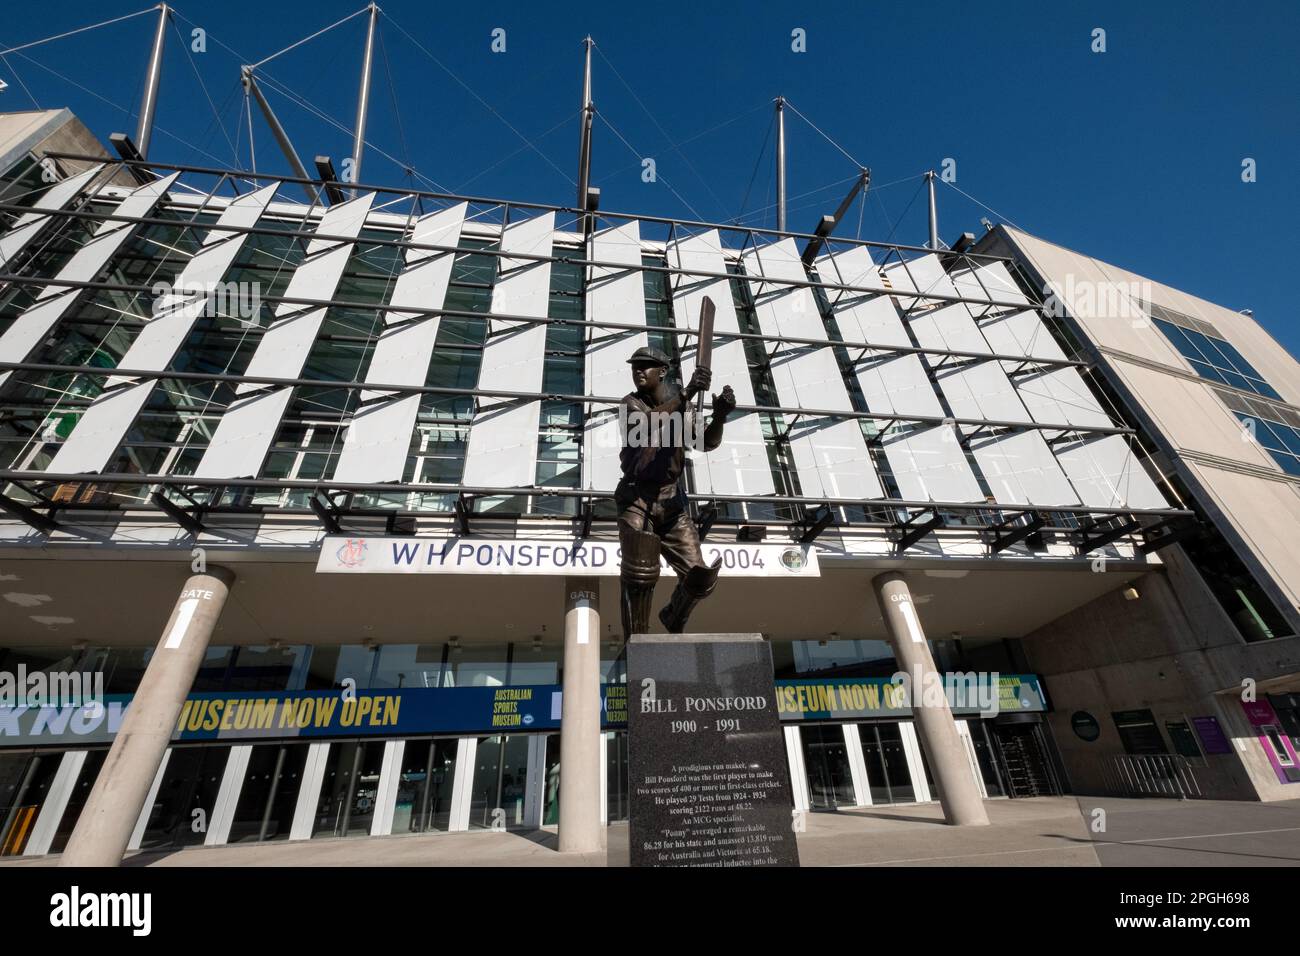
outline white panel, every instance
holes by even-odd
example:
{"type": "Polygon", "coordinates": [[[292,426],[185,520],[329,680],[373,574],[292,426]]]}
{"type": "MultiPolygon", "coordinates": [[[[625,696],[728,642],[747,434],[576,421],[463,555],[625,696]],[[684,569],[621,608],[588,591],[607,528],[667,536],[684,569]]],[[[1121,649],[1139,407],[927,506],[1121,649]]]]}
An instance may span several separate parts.
{"type": "Polygon", "coordinates": [[[398,787],[401,777],[401,771],[405,745],[405,740],[391,740],[386,742],[375,797],[375,805],[370,833],[371,837],[391,835],[398,787]]]}
{"type": "Polygon", "coordinates": [[[285,388],[266,394],[249,396],[235,400],[223,415],[196,471],[196,476],[204,478],[247,478],[256,477],[292,396],[292,389],[285,388]]]}
{"type": "MultiPolygon", "coordinates": [[[[939,306],[920,313],[911,313],[909,323],[919,345],[923,348],[980,354],[992,354],[992,350],[973,319],[966,305],[962,303],[953,303],[939,306]]],[[[932,364],[940,360],[942,356],[934,356],[929,359],[932,364]]]]}
{"type": "MultiPolygon", "coordinates": [[[[256,222],[276,191],[277,183],[233,201],[221,214],[216,224],[207,231],[201,248],[184,267],[173,284],[182,294],[168,293],[157,302],[157,317],[146,323],[118,363],[119,368],[146,370],[166,370],[207,306],[214,286],[226,275],[247,240],[247,233],[220,232],[219,226],[250,226],[256,222]]],[[[112,376],[105,382],[105,391],[83,413],[76,428],[63,444],[46,470],[56,473],[89,473],[102,471],[157,385],[157,380],[138,381],[132,377],[112,376]]]]}
{"type": "Polygon", "coordinates": [[[411,394],[400,398],[377,402],[356,412],[349,427],[334,475],[335,481],[364,483],[398,481],[403,478],[422,395],[411,394]]]}
{"type": "MultiPolygon", "coordinates": [[[[302,370],[328,309],[283,302],[276,307],[275,318],[261,338],[245,372],[250,377],[297,377],[302,370]]],[[[291,276],[283,295],[288,298],[328,299],[333,296],[355,246],[351,241],[311,239],[305,257],[291,276]]],[[[322,234],[357,237],[374,198],[373,192],[338,206],[332,207],[324,214],[316,231],[322,234]]],[[[236,393],[241,395],[274,387],[256,383],[242,383],[236,387],[236,393]]]]}
{"type": "Polygon", "coordinates": [[[883,414],[910,415],[932,417],[943,417],[945,413],[919,357],[915,353],[890,356],[886,354],[875,358],[868,357],[855,365],[855,374],[869,411],[883,414]]]}
{"type": "MultiPolygon", "coordinates": [[[[790,432],[790,447],[803,495],[870,499],[882,496],[882,491],[857,420],[800,420],[790,432]]],[[[781,406],[854,411],[832,346],[779,347],[767,342],[772,376],[781,406]]],[[[751,281],[759,325],[764,334],[823,339],[827,336],[813,293],[808,288],[751,281]]],[[[744,254],[746,273],[772,280],[808,280],[792,238],[744,254]]]]}
{"type": "Polygon", "coordinates": [[[997,354],[1016,355],[1053,360],[1064,360],[1066,356],[1047,328],[1038,312],[1031,310],[1017,310],[980,322],[980,328],[992,351],[997,354]]]}
{"type": "Polygon", "coordinates": [[[0,271],[5,271],[4,266],[16,255],[54,218],[51,213],[63,210],[103,168],[103,164],[96,164],[80,173],[55,184],[41,196],[31,210],[21,215],[10,230],[0,236],[0,271]]]}
{"type": "Polygon", "coordinates": [[[955,418],[1024,423],[1032,423],[1032,419],[1018,397],[1000,363],[993,361],[977,361],[943,367],[936,371],[936,379],[955,418]]]}
{"type": "Polygon", "coordinates": [[[988,794],[978,762],[967,721],[963,719],[956,719],[954,722],[965,749],[972,772],[977,783],[982,798],[988,799],[988,794]]]}
{"type": "Polygon", "coordinates": [[[172,752],[170,747],[164,753],[144,803],[142,807],[127,847],[128,850],[139,850],[141,846],[148,822],[151,816],[160,786],[172,752]]]}
{"type": "MultiPolygon", "coordinates": [[[[293,393],[293,388],[254,383],[240,383],[235,390],[238,397],[222,417],[195,472],[197,477],[212,478],[256,477],[293,393]]],[[[328,309],[281,302],[276,310],[276,318],[264,333],[244,374],[251,377],[295,378],[300,375],[328,309]]],[[[333,296],[355,245],[350,241],[311,239],[306,256],[288,282],[284,295],[293,298],[329,299],[333,296]]],[[[328,235],[357,236],[373,201],[373,192],[327,210],[316,231],[328,235]]]]}
{"type": "Polygon", "coordinates": [[[81,474],[101,471],[122,442],[126,432],[151,395],[155,382],[151,380],[102,394],[83,412],[74,430],[45,470],[57,474],[81,474]]]}
{"type": "Polygon", "coordinates": [[[1028,304],[1028,300],[1022,292],[1004,263],[995,261],[976,267],[975,271],[965,270],[951,273],[951,279],[962,295],[968,298],[1006,303],[1028,304]]]}
{"type": "MultiPolygon", "coordinates": [[[[402,307],[422,310],[440,307],[444,302],[455,259],[455,253],[426,249],[408,249],[405,255],[403,272],[396,279],[389,304],[393,310],[385,314],[385,321],[389,325],[410,320],[416,316],[399,311],[402,307]]],[[[426,245],[443,246],[458,246],[467,208],[467,203],[461,203],[446,209],[431,213],[416,220],[409,241],[426,245]]]]}
{"type": "Polygon", "coordinates": [[[926,802],[933,799],[924,770],[918,738],[913,721],[900,721],[899,726],[900,736],[907,762],[917,802],[926,802]]]}
{"type": "Polygon", "coordinates": [[[209,827],[204,842],[204,846],[214,846],[227,844],[237,804],[242,790],[252,750],[252,745],[234,745],[230,749],[219,787],[218,795],[209,822],[209,827]]]}
{"type": "Polygon", "coordinates": [[[1079,500],[1039,431],[1023,431],[994,436],[982,435],[970,440],[970,448],[989,487],[997,502],[1004,504],[1061,505],[1077,504],[1079,500]]]}
{"type": "Polygon", "coordinates": [[[602,825],[608,824],[608,747],[613,733],[606,732],[601,734],[599,759],[600,767],[600,821],[602,825]]]}
{"type": "Polygon", "coordinates": [[[475,769],[477,738],[467,737],[458,738],[453,780],[452,795],[448,828],[449,832],[468,831],[472,784],[475,769]]]}
{"type": "Polygon", "coordinates": [[[63,817],[88,754],[86,750],[66,751],[62,756],[22,855],[27,856],[41,856],[48,853],[63,817]]]}
{"type": "Polygon", "coordinates": [[[874,499],[884,496],[857,419],[841,420],[824,418],[801,420],[791,428],[789,437],[791,454],[803,495],[813,497],[874,499]]]}
{"type": "MultiPolygon", "coordinates": [[[[834,320],[844,340],[900,347],[911,347],[912,343],[904,328],[897,304],[891,296],[831,290],[826,290],[834,320]]],[[[819,280],[823,282],[860,287],[868,285],[867,279],[878,273],[867,248],[858,246],[816,260],[819,280]]]]}
{"type": "MultiPolygon", "coordinates": [[[[594,234],[590,242],[590,258],[596,261],[618,263],[628,268],[591,267],[586,297],[586,318],[591,321],[643,324],[646,320],[639,223],[634,220],[594,234]]],[[[585,392],[590,395],[622,396],[631,390],[629,358],[635,350],[648,344],[646,332],[587,327],[585,358],[585,392]]],[[[583,488],[612,492],[621,477],[619,458],[621,442],[617,404],[593,403],[588,409],[584,425],[582,474],[583,488]]]]}
{"type": "Polygon", "coordinates": [[[314,743],[309,745],[308,751],[289,835],[289,840],[306,840],[311,838],[330,746],[330,743],[314,743]]]}
{"type": "MultiPolygon", "coordinates": [[[[525,778],[525,792],[522,811],[522,818],[518,821],[521,825],[532,828],[539,828],[542,824],[545,793],[545,759],[547,735],[541,734],[528,735],[528,748],[525,778]]],[[[605,736],[601,734],[602,742],[605,736]]]]}
{"type": "Polygon", "coordinates": [[[1015,379],[1018,394],[1035,420],[1044,423],[1066,423],[1086,428],[1091,427],[1111,428],[1114,424],[1108,414],[1104,411],[1076,369],[1072,367],[1061,367],[1039,374],[1020,376],[1015,379]]]}
{"type": "Polygon", "coordinates": [[[952,425],[945,424],[904,434],[897,431],[886,434],[881,443],[902,498],[911,501],[980,502],[986,499],[972,471],[952,425]]]}
{"type": "MultiPolygon", "coordinates": [[[[720,393],[723,387],[730,385],[740,406],[756,404],[743,340],[721,337],[740,332],[729,280],[678,274],[672,277],[673,319],[679,329],[697,329],[702,299],[708,295],[715,305],[714,338],[712,353],[713,391],[720,393]]],[[[757,412],[732,416],[726,424],[723,445],[713,453],[688,452],[695,492],[703,494],[771,495],[775,490],[760,419],[757,412]]],[[[705,273],[725,273],[726,267],[718,231],[713,230],[669,244],[667,252],[667,263],[680,269],[705,273]]],[[[682,351],[682,376],[688,381],[695,368],[696,342],[693,337],[682,351]]]]}
{"type": "MultiPolygon", "coordinates": [[[[420,402],[420,394],[400,397],[389,391],[362,390],[360,400],[370,404],[358,411],[347,430],[334,477],[344,482],[381,482],[402,480],[420,402]]],[[[365,375],[368,384],[423,385],[426,381],[441,317],[414,317],[410,312],[390,311],[385,314],[386,327],[381,333],[365,375]]],[[[388,305],[419,309],[439,308],[444,304],[456,254],[408,248],[403,271],[396,280],[388,305]]],[[[462,204],[422,217],[414,226],[412,241],[432,245],[457,246],[467,205],[462,204]]]]}
{"type": "Polygon", "coordinates": [[[879,265],[875,263],[867,246],[841,247],[837,240],[832,240],[825,245],[826,250],[840,249],[840,251],[832,251],[816,260],[819,271],[819,281],[829,284],[852,286],[855,291],[849,291],[828,289],[824,290],[829,300],[834,302],[841,297],[872,299],[870,293],[889,294],[895,291],[893,285],[886,280],[879,265]],[[828,271],[822,268],[823,263],[833,263],[834,267],[828,271]]]}
{"type": "MultiPolygon", "coordinates": [[[[904,263],[896,262],[885,267],[884,271],[892,287],[900,292],[918,293],[923,297],[927,295],[935,295],[957,297],[959,293],[947,275],[937,255],[930,253],[908,260],[904,263]]],[[[908,309],[925,302],[923,298],[919,304],[915,299],[904,296],[904,304],[908,309]]]]}
{"type": "Polygon", "coordinates": [[[787,759],[791,783],[792,797],[795,811],[809,812],[810,808],[807,776],[803,756],[799,726],[795,724],[782,726],[785,740],[787,759]]]}
{"type": "Polygon", "coordinates": [[[871,795],[867,768],[862,751],[859,727],[856,723],[843,724],[846,752],[854,789],[856,806],[871,806],[873,802],[871,795]]]}
{"type": "MultiPolygon", "coordinates": [[[[917,354],[880,352],[855,361],[854,373],[869,410],[886,414],[915,415],[942,417],[944,412],[917,354]]],[[[843,340],[910,348],[913,342],[905,329],[895,299],[886,295],[871,296],[855,293],[842,293],[837,299],[832,292],[832,314],[839,334],[843,340]]],[[[818,260],[818,274],[821,279],[848,285],[861,285],[863,276],[874,274],[876,270],[865,247],[856,247],[818,260]]],[[[856,350],[849,348],[850,359],[856,359],[856,350]]]]}
{"type": "MultiPolygon", "coordinates": [[[[462,484],[473,486],[528,487],[535,485],[539,429],[540,401],[480,397],[470,429],[462,484]]],[[[478,389],[540,392],[544,376],[544,353],[547,330],[546,323],[523,323],[492,319],[483,352],[478,389]]],[[[551,262],[502,257],[498,260],[500,274],[492,291],[492,313],[545,317],[548,310],[551,262]]],[[[554,212],[509,225],[502,233],[501,251],[550,256],[553,246],[554,212]]]]}
{"type": "Polygon", "coordinates": [[[1170,506],[1153,483],[1123,437],[1118,435],[1107,435],[1087,440],[1057,444],[1054,448],[1055,454],[1085,505],[1102,508],[1164,509],[1170,506]]]}
{"type": "MultiPolygon", "coordinates": [[[[0,361],[22,363],[52,329],[70,307],[81,298],[85,290],[52,284],[42,289],[34,305],[16,318],[0,337],[0,361]]],[[[122,221],[104,221],[93,237],[74,253],[60,270],[57,279],[76,281],[93,281],[135,232],[136,224],[122,221]]],[[[147,217],[180,173],[174,174],[138,188],[121,201],[113,214],[133,218],[147,217]]],[[[12,372],[0,372],[0,385],[4,384],[12,372]]]]}

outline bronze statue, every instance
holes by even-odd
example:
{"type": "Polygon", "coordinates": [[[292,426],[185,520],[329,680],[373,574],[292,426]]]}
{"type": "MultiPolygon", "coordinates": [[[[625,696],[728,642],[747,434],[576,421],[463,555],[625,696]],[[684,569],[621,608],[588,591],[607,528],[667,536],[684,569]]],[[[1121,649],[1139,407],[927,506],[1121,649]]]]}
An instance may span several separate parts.
{"type": "Polygon", "coordinates": [[[615,491],[621,549],[621,611],[625,637],[647,631],[654,587],[659,576],[661,552],[679,578],[670,602],[658,615],[668,633],[681,633],[693,608],[713,591],[721,564],[704,564],[698,531],[688,509],[686,493],[681,484],[687,444],[710,452],[720,446],[725,422],[737,403],[730,385],[713,398],[713,416],[698,440],[700,410],[693,407],[696,396],[705,392],[711,384],[711,371],[707,365],[711,335],[712,303],[706,300],[698,356],[700,361],[685,388],[666,380],[672,363],[665,353],[649,346],[638,349],[629,360],[636,389],[622,400],[624,434],[620,460],[623,476],[615,491]]]}

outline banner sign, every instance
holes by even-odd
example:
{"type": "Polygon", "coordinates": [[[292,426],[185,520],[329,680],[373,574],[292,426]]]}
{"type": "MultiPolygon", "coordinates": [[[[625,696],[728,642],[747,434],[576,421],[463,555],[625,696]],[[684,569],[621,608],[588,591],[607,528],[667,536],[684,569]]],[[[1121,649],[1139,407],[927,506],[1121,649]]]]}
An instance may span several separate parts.
{"type": "MultiPolygon", "coordinates": [[[[435,733],[462,734],[495,734],[559,729],[561,712],[562,686],[548,685],[445,688],[411,688],[374,691],[329,691],[191,694],[185,702],[171,739],[180,742],[211,740],[236,741],[263,739],[417,735],[435,733]]],[[[117,732],[132,696],[111,694],[103,701],[63,707],[0,707],[0,747],[58,744],[83,745],[109,742],[117,732]]],[[[626,723],[626,685],[606,684],[602,686],[602,724],[621,727],[626,723]]]]}
{"type": "MultiPolygon", "coordinates": [[[[212,740],[235,741],[296,738],[397,737],[433,734],[502,734],[555,730],[560,727],[562,688],[558,684],[515,686],[399,689],[360,691],[345,696],[342,691],[320,691],[192,694],[186,699],[172,739],[179,742],[212,740]]],[[[108,695],[104,701],[63,707],[0,707],[0,747],[83,746],[108,743],[117,732],[132,696],[108,695]]],[[[778,715],[781,720],[869,719],[911,716],[886,677],[776,681],[778,715]]],[[[1040,712],[1046,709],[1038,679],[1032,675],[1000,675],[998,687],[999,712],[1040,712]]],[[[602,727],[617,730],[627,725],[628,689],[625,684],[602,684],[602,727]]],[[[978,706],[954,706],[956,714],[977,714],[978,706]]]]}
{"type": "MultiPolygon", "coordinates": [[[[620,542],[586,539],[505,539],[468,536],[448,538],[410,537],[361,537],[329,536],[323,540],[316,570],[320,573],[406,573],[441,574],[618,575],[621,555],[620,542]]],[[[723,577],[819,577],[816,551],[812,545],[704,542],[702,546],[703,559],[710,564],[721,559],[723,577]]],[[[668,564],[661,558],[662,572],[672,574],[668,564]]]]}
{"type": "MultiPolygon", "coordinates": [[[[781,721],[864,719],[887,717],[908,717],[913,713],[906,694],[888,678],[866,678],[795,680],[776,681],[778,710],[781,721]]],[[[988,672],[943,674],[942,689],[953,713],[958,716],[976,714],[1045,712],[1047,708],[1038,678],[1033,675],[999,675],[995,689],[988,672]]],[[[911,690],[913,697],[924,694],[924,689],[911,690]]]]}

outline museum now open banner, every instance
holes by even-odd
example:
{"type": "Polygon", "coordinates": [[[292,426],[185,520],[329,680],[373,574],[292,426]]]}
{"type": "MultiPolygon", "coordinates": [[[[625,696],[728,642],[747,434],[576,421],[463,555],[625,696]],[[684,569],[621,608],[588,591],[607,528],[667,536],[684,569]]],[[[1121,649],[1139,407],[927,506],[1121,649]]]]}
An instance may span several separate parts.
{"type": "MultiPolygon", "coordinates": [[[[185,701],[172,738],[177,741],[392,737],[438,734],[502,734],[555,730],[560,727],[562,688],[556,684],[502,686],[393,688],[384,690],[209,693],[191,694],[185,701]]],[[[132,696],[110,694],[100,701],[62,706],[30,706],[0,707],[0,748],[60,745],[85,746],[109,742],[118,729],[132,696]]],[[[889,690],[887,677],[776,681],[778,712],[782,721],[896,718],[909,717],[912,711],[889,690]]],[[[1034,675],[997,675],[1000,712],[1040,712],[1046,709],[1042,688],[1034,675]]],[[[602,684],[602,727],[622,729],[627,721],[628,689],[626,684],[602,684]]],[[[976,713],[975,707],[954,706],[957,715],[976,713]]]]}

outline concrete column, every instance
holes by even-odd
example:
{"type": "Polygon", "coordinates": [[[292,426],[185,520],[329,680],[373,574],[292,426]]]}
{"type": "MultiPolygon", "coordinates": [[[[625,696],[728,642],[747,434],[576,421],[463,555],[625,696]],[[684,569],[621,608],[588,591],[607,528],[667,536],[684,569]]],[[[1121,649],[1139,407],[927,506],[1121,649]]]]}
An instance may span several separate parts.
{"type": "Polygon", "coordinates": [[[937,702],[922,702],[922,691],[926,683],[917,684],[917,679],[928,682],[937,678],[935,665],[906,582],[901,572],[891,571],[877,576],[872,582],[899,669],[906,672],[912,680],[912,703],[915,726],[931,767],[947,823],[953,825],[987,825],[989,821],[963,745],[946,698],[937,702]]]}
{"type": "Polygon", "coordinates": [[[558,848],[560,852],[597,852],[604,849],[600,807],[601,754],[600,641],[599,584],[595,578],[566,578],[565,583],[565,624],[563,690],[560,760],[560,794],[558,848]]]}
{"type": "Polygon", "coordinates": [[[235,577],[229,570],[215,567],[191,576],[185,583],[155,651],[147,667],[60,861],[61,866],[119,866],[157,773],[235,577]]]}

